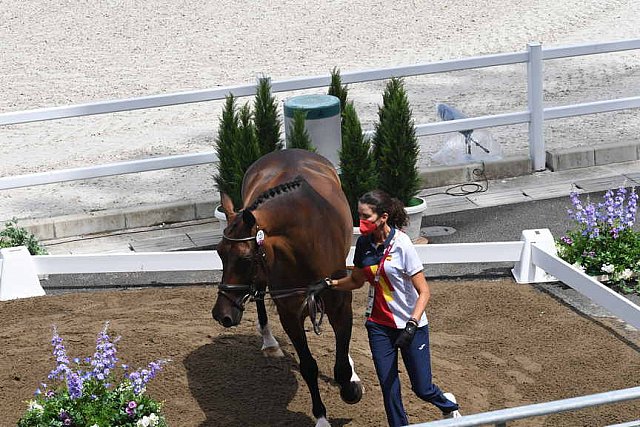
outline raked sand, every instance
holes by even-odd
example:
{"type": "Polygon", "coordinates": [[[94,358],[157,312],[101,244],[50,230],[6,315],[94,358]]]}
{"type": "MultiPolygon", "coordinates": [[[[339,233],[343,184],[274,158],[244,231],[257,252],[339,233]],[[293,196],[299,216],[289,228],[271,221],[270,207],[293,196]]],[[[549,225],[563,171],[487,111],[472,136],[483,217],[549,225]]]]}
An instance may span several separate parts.
{"type": "MultiPolygon", "coordinates": [[[[275,80],[327,74],[335,66],[346,72],[526,50],[527,43],[537,41],[548,47],[639,38],[640,7],[636,0],[537,0],[529,2],[512,0],[388,1],[210,1],[134,1],[124,0],[43,2],[0,0],[0,112],[14,111],[250,83],[263,73],[275,80]]],[[[221,104],[210,102],[155,109],[0,127],[0,177],[150,157],[212,151],[221,104]]],[[[20,189],[0,192],[0,219],[53,216],[144,204],[218,198],[212,178],[215,169],[209,165],[20,189]]],[[[472,116],[526,110],[526,79],[524,63],[516,65],[409,78],[405,79],[416,123],[436,122],[435,103],[446,102],[472,116]]],[[[640,87],[640,51],[545,61],[545,106],[553,106],[639,95],[640,87]]],[[[636,139],[640,129],[640,116],[637,109],[549,122],[545,128],[546,148],[618,143],[636,139]]],[[[350,85],[350,94],[366,130],[373,127],[385,82],[350,85]]],[[[489,129],[507,156],[528,153],[526,125],[489,129]]],[[[421,139],[422,162],[426,166],[447,137],[443,135],[421,139]]],[[[294,94],[277,94],[280,101],[294,94]]]]}

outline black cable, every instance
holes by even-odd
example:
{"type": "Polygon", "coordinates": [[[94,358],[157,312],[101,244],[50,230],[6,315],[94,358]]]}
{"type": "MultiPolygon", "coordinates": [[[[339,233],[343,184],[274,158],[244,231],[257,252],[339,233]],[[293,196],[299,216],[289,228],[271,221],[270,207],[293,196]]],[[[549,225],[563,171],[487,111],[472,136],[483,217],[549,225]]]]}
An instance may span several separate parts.
{"type": "Polygon", "coordinates": [[[445,191],[426,195],[421,197],[427,197],[442,194],[453,196],[467,196],[471,194],[486,192],[489,186],[488,180],[485,173],[485,166],[484,162],[481,162],[481,168],[476,168],[472,170],[473,177],[480,178],[484,181],[484,186],[480,183],[475,182],[478,179],[474,179],[474,182],[470,182],[461,184],[458,184],[448,188],[445,191]]]}

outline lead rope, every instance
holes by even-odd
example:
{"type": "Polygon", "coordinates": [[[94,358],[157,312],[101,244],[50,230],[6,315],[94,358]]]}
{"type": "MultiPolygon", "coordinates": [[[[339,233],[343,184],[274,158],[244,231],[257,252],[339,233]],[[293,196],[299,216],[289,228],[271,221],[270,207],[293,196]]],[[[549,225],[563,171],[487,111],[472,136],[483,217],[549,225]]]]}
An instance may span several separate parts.
{"type": "Polygon", "coordinates": [[[314,294],[310,294],[307,298],[307,306],[308,312],[313,329],[316,335],[321,335],[321,327],[324,316],[324,304],[322,298],[316,298],[314,294]]]}

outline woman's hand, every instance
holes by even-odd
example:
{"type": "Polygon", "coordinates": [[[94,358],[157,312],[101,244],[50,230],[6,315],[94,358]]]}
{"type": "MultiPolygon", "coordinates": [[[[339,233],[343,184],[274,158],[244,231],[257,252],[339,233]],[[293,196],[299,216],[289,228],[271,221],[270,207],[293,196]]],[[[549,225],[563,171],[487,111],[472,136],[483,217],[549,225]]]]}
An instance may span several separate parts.
{"type": "Polygon", "coordinates": [[[395,347],[401,348],[403,349],[409,346],[413,340],[415,334],[418,327],[418,323],[416,319],[411,318],[406,324],[405,328],[400,334],[394,343],[395,347]]]}

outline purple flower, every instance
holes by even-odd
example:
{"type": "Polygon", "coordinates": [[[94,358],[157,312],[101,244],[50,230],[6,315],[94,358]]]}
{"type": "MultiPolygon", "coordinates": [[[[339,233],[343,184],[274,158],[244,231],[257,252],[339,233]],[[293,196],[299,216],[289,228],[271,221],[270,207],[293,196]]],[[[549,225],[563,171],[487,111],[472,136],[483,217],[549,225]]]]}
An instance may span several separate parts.
{"type": "Polygon", "coordinates": [[[144,392],[144,388],[145,389],[148,382],[153,379],[162,368],[163,365],[168,362],[165,360],[159,360],[155,362],[150,362],[147,369],[141,369],[137,371],[130,373],[127,377],[132,382],[134,394],[139,395],[144,392]]]}
{"type": "Polygon", "coordinates": [[[48,378],[50,379],[62,379],[66,373],[70,370],[68,366],[69,362],[63,342],[63,340],[58,334],[56,326],[54,324],[53,331],[53,336],[51,342],[54,347],[53,354],[56,360],[56,368],[49,373],[48,378]]]}
{"type": "Polygon", "coordinates": [[[137,402],[135,401],[130,401],[127,406],[131,409],[135,409],[137,406],[137,402]]]}
{"type": "Polygon", "coordinates": [[[66,411],[62,409],[61,411],[60,409],[59,417],[58,415],[59,420],[63,422],[63,425],[72,425],[72,420],[69,413],[66,411]]]}
{"type": "Polygon", "coordinates": [[[67,386],[71,399],[77,399],[82,397],[83,387],[83,381],[81,377],[77,373],[73,372],[68,372],[66,375],[66,380],[67,386]]]}
{"type": "Polygon", "coordinates": [[[567,236],[563,236],[561,239],[562,242],[568,245],[572,245],[573,244],[573,240],[569,237],[567,236]]]}
{"type": "Polygon", "coordinates": [[[106,322],[104,327],[98,336],[96,342],[96,350],[90,363],[93,368],[91,375],[100,381],[104,381],[109,375],[112,370],[115,369],[118,359],[116,356],[117,351],[114,343],[119,340],[119,336],[113,343],[107,333],[109,322],[106,322]]]}

